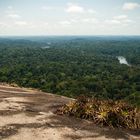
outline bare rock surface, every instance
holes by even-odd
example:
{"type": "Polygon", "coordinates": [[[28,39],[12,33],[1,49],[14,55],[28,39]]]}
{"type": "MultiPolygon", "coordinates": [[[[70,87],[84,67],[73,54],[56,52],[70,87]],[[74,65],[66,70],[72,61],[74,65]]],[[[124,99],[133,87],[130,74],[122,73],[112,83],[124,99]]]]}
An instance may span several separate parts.
{"type": "Polygon", "coordinates": [[[56,115],[54,112],[62,105],[72,101],[72,99],[65,97],[52,94],[48,93],[44,93],[40,91],[23,88],[13,87],[6,85],[0,85],[0,140],[140,140],[140,135],[139,130],[133,131],[118,129],[106,128],[102,128],[96,125],[89,121],[79,119],[72,117],[56,115]]]}

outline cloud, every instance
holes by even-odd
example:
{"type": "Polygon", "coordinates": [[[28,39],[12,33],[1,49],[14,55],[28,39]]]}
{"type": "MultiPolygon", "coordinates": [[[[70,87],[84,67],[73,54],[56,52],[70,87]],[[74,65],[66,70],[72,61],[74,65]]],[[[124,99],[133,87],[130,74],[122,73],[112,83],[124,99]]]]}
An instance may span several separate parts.
{"type": "Polygon", "coordinates": [[[118,20],[112,19],[110,20],[105,20],[105,23],[112,25],[112,24],[115,25],[120,25],[122,23],[118,20]]]}
{"type": "Polygon", "coordinates": [[[10,10],[14,9],[13,8],[13,6],[8,6],[7,8],[10,10]]]}
{"type": "Polygon", "coordinates": [[[14,23],[13,26],[17,25],[15,26],[19,28],[20,27],[33,28],[41,28],[39,29],[44,28],[45,30],[46,26],[47,28],[49,24],[46,22],[39,21],[37,22],[31,22],[22,20],[18,20],[13,22],[14,23]]]}
{"type": "Polygon", "coordinates": [[[93,14],[98,13],[96,11],[92,9],[88,9],[87,12],[88,13],[93,14]]]}
{"type": "Polygon", "coordinates": [[[96,26],[99,22],[100,23],[98,19],[96,18],[86,17],[88,18],[84,18],[72,19],[60,21],[59,24],[63,26],[72,26],[70,25],[75,26],[86,25],[84,24],[91,26],[91,24],[96,24],[96,26]]]}
{"type": "Polygon", "coordinates": [[[71,19],[70,22],[73,23],[77,23],[79,21],[76,19],[71,19]]]}
{"type": "Polygon", "coordinates": [[[0,22],[0,27],[4,27],[6,24],[2,22],[0,22]]]}
{"type": "Polygon", "coordinates": [[[121,15],[113,17],[113,19],[119,20],[123,20],[128,18],[128,16],[126,15],[121,15]]]}
{"type": "Polygon", "coordinates": [[[69,3],[67,8],[66,11],[66,12],[71,13],[82,13],[86,10],[84,8],[78,5],[73,4],[69,3]]]}
{"type": "Polygon", "coordinates": [[[2,28],[6,29],[12,26],[10,25],[12,24],[10,24],[6,22],[0,22],[0,28],[2,28]]]}
{"type": "Polygon", "coordinates": [[[12,6],[8,6],[6,12],[5,10],[6,16],[6,17],[14,19],[22,18],[21,17],[18,13],[17,15],[17,10],[16,12],[12,6]]]}
{"type": "Polygon", "coordinates": [[[71,22],[67,20],[63,21],[58,22],[62,25],[67,26],[71,25],[71,22]]]}
{"type": "Polygon", "coordinates": [[[14,19],[20,18],[21,16],[17,14],[13,14],[15,13],[11,14],[13,13],[9,14],[8,13],[7,17],[14,19]]]}
{"type": "Polygon", "coordinates": [[[85,18],[81,20],[82,22],[86,23],[90,23],[95,24],[99,23],[99,20],[95,18],[85,18]]]}
{"type": "Polygon", "coordinates": [[[121,9],[126,10],[133,10],[140,7],[140,4],[136,3],[128,2],[129,3],[124,3],[123,8],[121,9]]]}
{"type": "Polygon", "coordinates": [[[72,13],[79,14],[84,14],[82,13],[87,14],[94,14],[98,13],[94,10],[90,8],[86,8],[77,4],[69,3],[67,4],[67,8],[64,10],[68,13],[72,13]]]}
{"type": "Polygon", "coordinates": [[[130,19],[129,19],[127,15],[120,15],[118,16],[113,17],[113,19],[120,22],[121,23],[128,23],[126,24],[131,23],[135,21],[133,21],[130,19]]]}
{"type": "Polygon", "coordinates": [[[105,23],[112,25],[126,25],[132,23],[134,23],[134,21],[130,19],[129,19],[127,15],[121,15],[117,16],[114,16],[113,18],[109,20],[105,20],[105,23]]]}
{"type": "Polygon", "coordinates": [[[16,21],[15,24],[19,26],[25,26],[29,24],[25,21],[16,21]]]}
{"type": "Polygon", "coordinates": [[[43,10],[50,11],[48,10],[53,10],[57,7],[47,6],[42,6],[41,9],[43,10]]]}

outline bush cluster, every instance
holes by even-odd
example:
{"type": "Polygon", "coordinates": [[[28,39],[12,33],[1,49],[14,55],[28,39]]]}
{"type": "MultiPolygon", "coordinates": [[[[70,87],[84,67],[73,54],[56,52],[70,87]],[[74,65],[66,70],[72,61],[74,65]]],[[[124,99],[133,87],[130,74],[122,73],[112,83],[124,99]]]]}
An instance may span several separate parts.
{"type": "Polygon", "coordinates": [[[62,114],[67,114],[71,116],[74,116],[79,118],[86,119],[94,121],[94,123],[99,124],[103,126],[120,127],[134,129],[140,128],[140,113],[139,109],[126,103],[127,102],[122,101],[104,100],[95,98],[91,98],[83,96],[80,96],[74,101],[70,103],[65,105],[57,111],[57,113],[62,114]]]}

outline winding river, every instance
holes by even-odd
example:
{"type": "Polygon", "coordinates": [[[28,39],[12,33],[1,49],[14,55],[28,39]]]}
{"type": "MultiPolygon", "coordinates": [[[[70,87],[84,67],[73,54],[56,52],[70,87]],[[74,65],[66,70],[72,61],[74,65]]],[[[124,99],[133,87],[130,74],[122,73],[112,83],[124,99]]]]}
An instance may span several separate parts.
{"type": "Polygon", "coordinates": [[[125,57],[121,56],[116,57],[118,58],[120,64],[124,64],[128,66],[130,66],[130,65],[127,61],[125,57]]]}

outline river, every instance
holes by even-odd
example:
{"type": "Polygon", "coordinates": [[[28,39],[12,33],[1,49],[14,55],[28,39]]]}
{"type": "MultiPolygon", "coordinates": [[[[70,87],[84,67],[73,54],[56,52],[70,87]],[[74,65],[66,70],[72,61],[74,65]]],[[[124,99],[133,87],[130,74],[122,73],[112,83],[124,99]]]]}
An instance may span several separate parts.
{"type": "Polygon", "coordinates": [[[124,64],[128,66],[130,66],[130,65],[127,61],[125,57],[121,56],[116,57],[118,58],[120,64],[124,64]]]}

